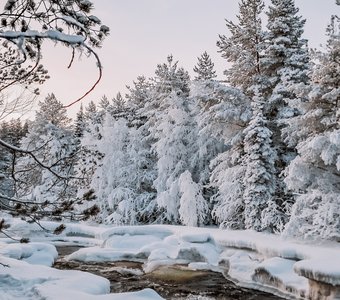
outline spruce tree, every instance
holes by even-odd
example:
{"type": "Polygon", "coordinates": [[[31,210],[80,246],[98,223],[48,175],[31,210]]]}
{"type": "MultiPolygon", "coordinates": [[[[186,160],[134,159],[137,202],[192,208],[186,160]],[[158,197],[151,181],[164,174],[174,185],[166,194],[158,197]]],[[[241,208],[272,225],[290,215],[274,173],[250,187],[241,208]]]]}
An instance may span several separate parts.
{"type": "Polygon", "coordinates": [[[195,76],[195,80],[201,80],[205,81],[206,80],[210,80],[217,77],[216,72],[214,69],[214,64],[211,59],[207,52],[206,51],[200,56],[202,57],[198,57],[198,62],[196,66],[195,66],[193,70],[197,75],[195,76]]]}
{"type": "Polygon", "coordinates": [[[273,223],[271,219],[267,221],[266,210],[273,201],[275,189],[275,170],[274,163],[276,158],[276,154],[273,150],[272,142],[271,138],[272,134],[267,125],[267,121],[263,113],[263,109],[264,101],[257,90],[252,102],[253,110],[253,117],[245,131],[244,146],[245,156],[244,163],[246,168],[243,181],[245,186],[243,198],[244,198],[244,206],[245,228],[260,231],[266,229],[272,231],[274,226],[279,226],[273,223]],[[266,226],[264,226],[263,219],[266,219],[266,226]]]}
{"type": "Polygon", "coordinates": [[[79,139],[80,138],[83,136],[85,128],[85,118],[84,111],[82,103],[79,110],[77,113],[75,122],[74,127],[75,127],[74,132],[75,137],[79,139]]]}
{"type": "Polygon", "coordinates": [[[238,138],[233,140],[228,150],[217,158],[215,168],[211,179],[220,187],[216,197],[218,201],[213,212],[216,218],[222,222],[222,226],[234,228],[245,228],[257,230],[262,230],[266,229],[273,230],[273,226],[268,223],[268,218],[264,217],[268,226],[265,227],[262,221],[262,214],[271,202],[274,194],[276,184],[274,162],[276,154],[271,141],[271,132],[268,127],[268,123],[263,112],[263,104],[268,100],[265,91],[267,79],[263,72],[263,51],[265,47],[264,33],[262,29],[261,17],[264,7],[264,2],[260,0],[242,0],[239,5],[240,13],[238,17],[239,24],[227,21],[227,27],[231,33],[230,37],[220,35],[220,39],[217,44],[223,57],[233,64],[225,73],[229,84],[241,90],[248,98],[253,110],[251,120],[246,128],[241,128],[238,138]],[[228,186],[224,181],[233,182],[228,186]],[[223,174],[225,179],[217,178],[223,174]]]}
{"type": "Polygon", "coordinates": [[[61,102],[57,99],[53,93],[47,96],[44,100],[44,101],[39,102],[39,109],[37,112],[37,119],[47,121],[53,125],[56,126],[65,128],[69,126],[71,120],[67,115],[66,110],[61,102]]]}
{"type": "Polygon", "coordinates": [[[262,61],[264,74],[268,77],[268,89],[270,106],[266,108],[269,112],[271,120],[276,117],[280,118],[291,117],[294,113],[293,108],[288,105],[294,105],[293,101],[298,97],[294,92],[294,85],[298,84],[300,85],[308,83],[309,56],[308,54],[307,41],[301,37],[304,31],[305,19],[298,15],[299,10],[295,5],[294,0],[272,0],[267,13],[268,18],[266,38],[266,47],[262,61]]]}
{"type": "MultiPolygon", "coordinates": [[[[276,188],[274,200],[275,205],[279,208],[280,212],[277,211],[277,217],[272,213],[269,214],[276,220],[280,219],[280,227],[282,230],[282,224],[286,222],[291,206],[294,201],[292,194],[288,192],[284,181],[283,171],[289,163],[296,155],[295,145],[292,143],[287,144],[284,140],[287,136],[286,129],[288,120],[300,113],[299,108],[299,102],[304,101],[301,90],[307,88],[309,83],[308,73],[309,67],[309,57],[306,40],[302,38],[305,21],[302,17],[298,15],[299,10],[295,5],[294,0],[272,0],[267,12],[268,19],[267,28],[265,39],[266,45],[262,59],[262,73],[265,78],[263,93],[267,100],[264,108],[264,112],[268,120],[268,125],[273,134],[272,137],[277,157],[275,164],[275,174],[276,188]]],[[[269,212],[269,208],[265,211],[269,212]]]]}

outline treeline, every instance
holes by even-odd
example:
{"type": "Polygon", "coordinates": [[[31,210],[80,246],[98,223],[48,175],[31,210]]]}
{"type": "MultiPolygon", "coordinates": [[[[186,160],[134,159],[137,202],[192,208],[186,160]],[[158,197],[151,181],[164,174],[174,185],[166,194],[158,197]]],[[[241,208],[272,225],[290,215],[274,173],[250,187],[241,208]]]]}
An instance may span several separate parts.
{"type": "MultiPolygon", "coordinates": [[[[339,85],[340,77],[339,56],[340,52],[339,19],[334,15],[327,30],[328,41],[324,52],[311,51],[302,37],[305,21],[299,16],[293,0],[273,0],[266,12],[268,21],[264,30],[261,18],[265,8],[262,0],[241,0],[237,24],[227,21],[228,35],[220,35],[217,45],[220,53],[232,66],[225,71],[226,82],[217,81],[213,63],[207,53],[203,53],[194,69],[195,78],[191,79],[188,73],[170,55],[165,63],[157,65],[154,78],[138,77],[124,98],[120,93],[111,100],[104,96],[96,105],[93,101],[78,113],[73,125],[62,105],[52,93],[41,103],[35,119],[28,126],[19,142],[22,149],[29,149],[33,156],[1,157],[2,182],[7,179],[7,193],[12,197],[32,202],[59,203],[50,218],[68,210],[71,218],[85,209],[89,218],[98,222],[113,224],[141,224],[160,223],[196,226],[216,224],[224,228],[279,232],[289,236],[316,237],[340,240],[340,124],[339,85]]],[[[3,122],[0,135],[5,135],[3,122]]]]}

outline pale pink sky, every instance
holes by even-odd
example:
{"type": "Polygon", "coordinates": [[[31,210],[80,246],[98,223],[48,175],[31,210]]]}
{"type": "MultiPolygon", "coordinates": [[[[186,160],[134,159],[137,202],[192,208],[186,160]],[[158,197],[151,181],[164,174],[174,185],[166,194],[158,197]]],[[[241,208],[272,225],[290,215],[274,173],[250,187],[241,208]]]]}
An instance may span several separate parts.
{"type": "MultiPolygon", "coordinates": [[[[104,68],[104,77],[96,90],[83,101],[85,105],[91,100],[98,101],[104,94],[111,98],[119,91],[126,92],[125,86],[132,84],[138,75],[153,76],[157,64],[165,62],[168,55],[172,54],[179,64],[192,73],[192,69],[202,52],[208,51],[214,62],[217,70],[219,79],[223,79],[222,73],[226,66],[226,62],[217,51],[216,43],[219,34],[228,34],[225,24],[225,19],[235,19],[238,12],[238,1],[233,0],[92,0],[96,8],[94,12],[111,30],[111,34],[105,41],[102,49],[98,49],[104,68]]],[[[51,78],[42,88],[42,99],[50,92],[54,92],[58,99],[65,103],[69,103],[76,99],[86,91],[96,79],[97,73],[94,59],[83,57],[76,61],[72,69],[67,71],[70,55],[70,51],[60,46],[55,47],[50,45],[45,47],[43,64],[49,69],[51,78]]],[[[325,29],[330,19],[331,14],[339,14],[339,6],[335,6],[335,0],[296,0],[296,5],[300,8],[300,12],[307,20],[305,31],[305,36],[309,41],[310,46],[316,47],[325,42],[325,29]]],[[[72,116],[80,107],[76,105],[69,110],[72,116]]]]}

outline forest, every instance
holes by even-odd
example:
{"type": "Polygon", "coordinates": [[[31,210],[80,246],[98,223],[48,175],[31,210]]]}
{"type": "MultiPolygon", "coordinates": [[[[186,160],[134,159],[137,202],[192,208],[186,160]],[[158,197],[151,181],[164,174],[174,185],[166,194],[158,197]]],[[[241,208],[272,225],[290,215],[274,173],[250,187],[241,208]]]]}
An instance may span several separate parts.
{"type": "MultiPolygon", "coordinates": [[[[303,36],[305,20],[292,0],[272,0],[268,8],[261,0],[240,0],[238,22],[226,21],[226,32],[219,35],[216,48],[230,67],[225,70],[225,80],[217,80],[213,62],[206,51],[198,58],[193,79],[172,54],[157,66],[153,77],[138,76],[125,95],[118,93],[112,100],[105,96],[81,108],[73,121],[68,115],[67,108],[53,93],[39,102],[34,119],[24,121],[6,113],[6,78],[18,74],[25,74],[25,69],[1,69],[0,98],[0,210],[33,222],[41,220],[72,221],[86,221],[92,223],[120,225],[163,224],[194,226],[217,226],[223,229],[252,230],[305,239],[322,239],[340,241],[340,21],[338,16],[331,16],[326,33],[328,42],[322,50],[310,49],[303,36]]],[[[67,38],[63,35],[39,35],[23,30],[29,40],[31,60],[38,48],[40,39],[51,38],[76,47],[84,46],[83,41],[67,38]]],[[[1,19],[0,38],[6,41],[0,52],[1,67],[11,65],[14,53],[3,30],[8,26],[6,19],[1,19]]],[[[16,81],[33,86],[48,79],[47,71],[41,66],[16,81]]],[[[87,31],[93,47],[97,47],[109,29],[102,25],[99,31],[87,31]]],[[[76,27],[81,25],[63,17],[67,26],[76,27]]],[[[6,10],[11,10],[13,1],[8,1],[6,10]]],[[[90,21],[96,26],[100,23],[93,17],[90,21]]],[[[86,1],[81,1],[85,12],[86,1]]]]}

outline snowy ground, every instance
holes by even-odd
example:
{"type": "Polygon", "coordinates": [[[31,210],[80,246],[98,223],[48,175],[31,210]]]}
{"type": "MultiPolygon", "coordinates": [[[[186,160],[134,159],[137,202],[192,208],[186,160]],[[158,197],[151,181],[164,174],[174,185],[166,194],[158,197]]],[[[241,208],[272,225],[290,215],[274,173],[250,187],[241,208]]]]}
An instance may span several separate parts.
{"type": "MultiPolygon", "coordinates": [[[[213,228],[199,228],[161,225],[112,227],[106,226],[91,226],[83,224],[66,224],[66,229],[58,236],[44,232],[37,225],[24,223],[20,220],[9,219],[12,234],[22,237],[30,237],[31,244],[15,244],[8,238],[0,238],[0,262],[10,267],[0,266],[0,299],[123,299],[121,294],[109,294],[109,283],[107,279],[84,272],[56,270],[50,267],[57,255],[54,245],[67,243],[87,246],[69,255],[68,260],[104,262],[109,261],[127,260],[144,262],[144,272],[151,272],[163,265],[185,264],[194,269],[207,269],[221,272],[227,277],[242,286],[265,290],[288,297],[306,298],[309,292],[309,284],[305,274],[330,285],[340,285],[340,244],[330,243],[325,245],[307,244],[284,240],[276,236],[247,231],[225,231],[213,228]]],[[[150,288],[139,292],[124,294],[124,299],[163,299],[150,288]]],[[[45,228],[53,230],[61,224],[51,222],[41,222],[45,228]]]]}

